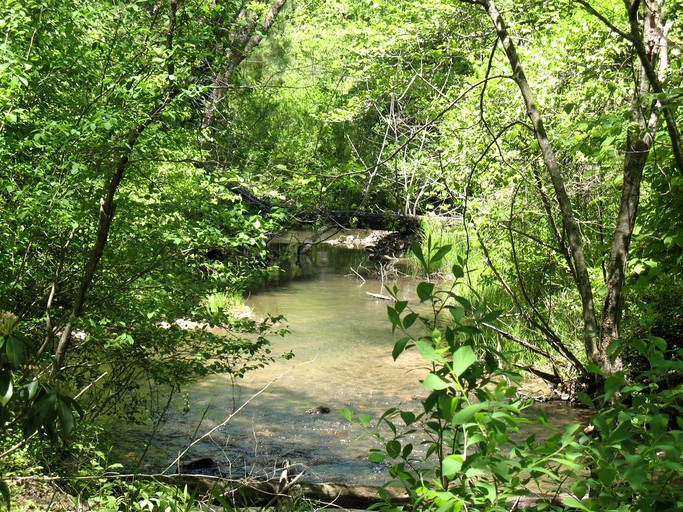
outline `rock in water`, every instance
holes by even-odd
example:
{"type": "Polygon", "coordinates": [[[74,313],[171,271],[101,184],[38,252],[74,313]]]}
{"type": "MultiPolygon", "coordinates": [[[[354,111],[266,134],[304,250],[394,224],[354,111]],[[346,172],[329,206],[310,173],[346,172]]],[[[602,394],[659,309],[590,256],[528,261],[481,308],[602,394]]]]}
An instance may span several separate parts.
{"type": "Polygon", "coordinates": [[[306,414],[327,414],[331,412],[330,408],[323,406],[319,406],[314,408],[306,410],[306,414]]]}

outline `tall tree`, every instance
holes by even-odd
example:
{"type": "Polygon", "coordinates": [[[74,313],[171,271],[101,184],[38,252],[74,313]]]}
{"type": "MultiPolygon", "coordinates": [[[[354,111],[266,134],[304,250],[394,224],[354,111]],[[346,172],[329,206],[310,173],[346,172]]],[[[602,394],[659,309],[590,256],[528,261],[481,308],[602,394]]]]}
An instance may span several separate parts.
{"type": "MultiPolygon", "coordinates": [[[[662,107],[661,102],[650,95],[654,85],[660,88],[669,64],[666,36],[670,27],[664,18],[664,11],[657,1],[626,3],[630,25],[629,37],[625,37],[635,48],[640,60],[631,105],[631,122],[626,141],[620,204],[609,254],[605,297],[601,318],[595,308],[594,289],[584,251],[585,244],[560,167],[553,142],[547,133],[544,118],[539,108],[515,45],[508,31],[504,18],[495,2],[487,0],[472,0],[487,11],[513,73],[513,78],[519,89],[535,134],[546,170],[550,177],[561,216],[562,231],[555,231],[557,244],[562,250],[582,301],[584,345],[587,357],[607,376],[621,369],[621,359],[615,343],[620,339],[620,323],[624,302],[623,294],[628,262],[628,255],[636,219],[643,172],[653,145],[662,107]],[[643,48],[648,48],[647,54],[641,56],[643,48]]],[[[674,147],[678,145],[674,120],[668,124],[674,147]]]]}

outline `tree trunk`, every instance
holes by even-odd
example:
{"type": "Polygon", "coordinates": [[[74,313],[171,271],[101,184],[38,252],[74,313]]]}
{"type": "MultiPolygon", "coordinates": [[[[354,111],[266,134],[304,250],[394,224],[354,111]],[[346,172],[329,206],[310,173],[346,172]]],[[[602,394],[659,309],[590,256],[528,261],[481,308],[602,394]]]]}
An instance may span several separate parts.
{"type": "MultiPolygon", "coordinates": [[[[620,324],[624,303],[624,287],[628,264],[628,254],[637,214],[643,171],[654,142],[654,135],[659,122],[661,103],[646,99],[650,92],[662,92],[661,83],[668,65],[668,49],[666,34],[670,27],[665,21],[662,7],[657,0],[642,1],[642,28],[638,23],[639,2],[626,2],[631,23],[631,34],[623,34],[606,20],[600,18],[633,44],[641,62],[632,107],[633,128],[629,130],[623,170],[623,184],[619,211],[609,257],[605,299],[599,331],[591,283],[584,254],[580,232],[554,151],[513,43],[509,36],[503,19],[494,2],[487,0],[475,0],[485,8],[492,20],[513,72],[513,77],[521,92],[539,144],[545,166],[549,173],[561,213],[563,230],[566,234],[569,253],[566,258],[582,301],[584,329],[584,345],[588,359],[599,367],[604,375],[612,375],[622,368],[621,358],[611,345],[620,338],[620,324]],[[658,74],[654,72],[658,64],[658,74]]],[[[667,123],[677,165],[683,164],[683,155],[679,160],[680,138],[675,122],[667,116],[667,123]]],[[[665,116],[671,111],[664,105],[665,116]]],[[[566,240],[558,239],[561,248],[566,240]]],[[[583,5],[589,7],[586,1],[580,0],[583,5]]],[[[556,239],[560,235],[555,231],[556,239]]]]}
{"type": "Polygon", "coordinates": [[[235,21],[236,27],[242,27],[231,35],[226,57],[227,65],[222,71],[214,76],[210,94],[204,106],[202,126],[207,128],[212,125],[220,104],[225,96],[234,72],[240,64],[259,45],[265,34],[269,31],[285,4],[287,0],[273,0],[271,8],[259,24],[258,15],[249,9],[248,5],[243,6],[235,21]]]}
{"type": "MultiPolygon", "coordinates": [[[[628,264],[629,249],[637,214],[643,171],[654,142],[655,132],[659,123],[660,105],[646,98],[666,71],[668,64],[668,45],[660,43],[666,39],[661,31],[664,24],[662,14],[656,2],[643,2],[643,29],[632,26],[632,37],[640,33],[645,40],[639,40],[635,47],[649,47],[650,51],[639,70],[639,79],[632,102],[632,127],[629,131],[623,173],[622,196],[609,258],[608,275],[601,327],[600,350],[604,357],[599,366],[609,375],[621,369],[622,363],[618,352],[610,350],[610,346],[620,338],[620,325],[624,302],[624,287],[628,264]],[[653,74],[656,59],[659,61],[659,76],[653,74]],[[649,110],[649,120],[644,113],[649,110]]],[[[672,138],[672,143],[675,150],[676,143],[672,138]]]]}
{"type": "Polygon", "coordinates": [[[122,149],[123,153],[118,162],[104,195],[100,200],[100,206],[98,216],[98,228],[96,237],[83,273],[82,279],[66,324],[62,330],[55,350],[51,373],[52,378],[56,377],[61,370],[70,344],[75,320],[80,317],[96,271],[107,244],[116,206],[114,200],[117,191],[126,171],[130,157],[139,138],[146,128],[156,121],[167,106],[178,93],[178,91],[174,91],[160,104],[148,118],[136,126],[130,133],[122,149]]]}
{"type": "MultiPolygon", "coordinates": [[[[561,213],[563,229],[567,237],[569,253],[568,263],[581,298],[582,306],[584,345],[589,360],[599,364],[602,360],[598,333],[598,325],[591,282],[585,257],[578,223],[574,215],[573,209],[553,147],[547,135],[543,120],[513,43],[509,35],[504,21],[494,2],[487,0],[481,0],[480,4],[484,6],[494,25],[498,37],[503,47],[513,72],[513,77],[519,88],[526,106],[527,113],[534,127],[536,139],[539,144],[545,166],[549,173],[561,213]]],[[[557,240],[562,247],[564,240],[557,240]]]]}

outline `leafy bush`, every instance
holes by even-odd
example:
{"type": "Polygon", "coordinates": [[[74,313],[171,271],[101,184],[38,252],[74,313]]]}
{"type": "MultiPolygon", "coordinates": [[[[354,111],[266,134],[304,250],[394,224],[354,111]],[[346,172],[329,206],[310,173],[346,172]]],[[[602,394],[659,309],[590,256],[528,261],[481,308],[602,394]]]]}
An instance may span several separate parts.
{"type": "MultiPolygon", "coordinates": [[[[539,444],[533,434],[520,442],[519,437],[523,427],[534,422],[546,422],[543,417],[533,420],[523,415],[532,402],[518,397],[516,386],[520,376],[503,368],[504,354],[488,349],[478,352],[473,339],[481,334],[481,324],[493,322],[497,312],[483,314],[466,298],[452,291],[465,274],[461,265],[455,265],[452,270],[457,280],[449,290],[439,290],[431,283],[421,282],[416,289],[420,301],[431,306],[429,314],[421,314],[413,310],[406,301],[398,301],[387,310],[393,327],[404,333],[393,349],[394,358],[411,349],[417,350],[430,370],[421,382],[429,391],[419,412],[394,408],[387,410],[372,429],[370,418],[361,414],[356,416],[349,410],[342,411],[347,418],[370,430],[383,447],[371,450],[370,458],[374,463],[389,460],[389,472],[394,481],[406,488],[416,508],[430,510],[506,510],[513,506],[517,499],[531,494],[530,483],[537,487],[550,484],[559,492],[570,485],[568,479],[581,469],[574,434],[579,427],[575,425],[539,444]],[[426,327],[427,335],[413,334],[418,326],[426,327]]],[[[448,250],[436,249],[430,260],[417,255],[426,268],[448,250]]],[[[546,510],[559,506],[547,503],[546,510]]]]}
{"type": "Polygon", "coordinates": [[[581,441],[587,466],[591,468],[590,477],[575,484],[574,488],[578,498],[588,494],[588,499],[576,505],[579,510],[590,511],[616,510],[620,511],[661,510],[683,510],[683,504],[683,452],[683,391],[681,349],[674,360],[666,351],[666,344],[662,338],[652,337],[632,343],[633,349],[649,362],[649,368],[635,379],[627,380],[623,373],[606,379],[604,393],[595,402],[586,395],[581,395],[582,401],[596,411],[581,441]]]}
{"type": "MultiPolygon", "coordinates": [[[[582,430],[577,423],[541,442],[533,435],[523,438],[522,430],[533,423],[549,425],[543,414],[531,419],[530,402],[517,395],[518,374],[505,369],[506,354],[476,344],[486,332],[484,325],[494,323],[497,312],[481,313],[487,309],[454,292],[465,275],[462,263],[452,266],[456,281],[450,289],[438,290],[433,283],[422,282],[416,287],[419,300],[431,306],[425,314],[423,305],[413,309],[405,300],[387,308],[392,327],[405,335],[394,345],[394,359],[409,350],[417,350],[429,370],[421,381],[429,392],[418,411],[402,408],[389,408],[374,424],[371,417],[345,409],[342,414],[375,437],[381,446],[370,450],[370,461],[387,464],[391,480],[387,485],[401,484],[409,493],[413,509],[445,511],[499,511],[516,509],[520,499],[539,489],[547,494],[538,496],[534,510],[630,511],[653,510],[683,510],[683,464],[680,457],[683,444],[683,362],[667,353],[663,339],[653,337],[633,343],[633,349],[649,361],[649,369],[632,381],[624,373],[605,379],[604,393],[595,400],[584,394],[579,395],[583,403],[594,410],[589,426],[582,430]]],[[[436,246],[429,256],[416,255],[426,269],[448,251],[436,246]]],[[[384,492],[384,509],[397,510],[384,492]]]]}

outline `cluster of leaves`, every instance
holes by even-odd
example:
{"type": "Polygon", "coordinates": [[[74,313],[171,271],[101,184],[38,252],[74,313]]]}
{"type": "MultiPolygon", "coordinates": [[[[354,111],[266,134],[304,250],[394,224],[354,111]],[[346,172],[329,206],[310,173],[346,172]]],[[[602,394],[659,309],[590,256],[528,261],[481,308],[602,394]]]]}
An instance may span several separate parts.
{"type": "MultiPolygon", "coordinates": [[[[504,355],[488,349],[480,351],[475,342],[483,323],[491,323],[500,312],[481,313],[486,308],[475,308],[467,297],[454,293],[453,288],[439,291],[432,282],[418,284],[417,292],[420,302],[430,305],[429,313],[417,313],[403,300],[388,308],[392,327],[405,333],[392,350],[395,359],[409,349],[417,350],[430,370],[421,381],[430,392],[422,402],[422,412],[390,408],[379,419],[373,434],[384,447],[370,451],[370,459],[376,462],[390,459],[389,474],[409,492],[414,506],[423,510],[505,510],[515,503],[515,499],[530,495],[529,484],[543,485],[552,482],[560,489],[568,476],[581,468],[576,453],[568,448],[574,443],[575,426],[540,443],[533,434],[520,442],[520,434],[528,424],[546,419],[531,420],[525,413],[533,401],[519,398],[515,384],[519,382],[520,376],[503,368],[504,355]],[[426,328],[428,335],[415,334],[426,328]]],[[[422,261],[426,268],[448,252],[451,248],[443,248],[428,261],[422,261]]],[[[466,277],[461,263],[452,267],[456,280],[466,277]]],[[[370,425],[370,419],[360,414],[359,421],[367,429],[370,425]]],[[[345,415],[351,420],[353,414],[346,410],[345,415]]]]}
{"type": "Polygon", "coordinates": [[[607,377],[604,392],[597,401],[584,394],[579,395],[584,404],[595,411],[586,430],[589,435],[581,440],[585,460],[589,461],[590,475],[573,487],[578,496],[588,496],[583,503],[576,504],[576,508],[587,511],[616,510],[679,510],[683,505],[683,492],[680,487],[683,470],[683,384],[680,379],[683,372],[682,351],[668,352],[666,343],[663,339],[651,336],[634,342],[632,347],[648,362],[648,367],[635,378],[628,378],[623,374],[607,377]]]}
{"type": "MultiPolygon", "coordinates": [[[[428,370],[421,382],[430,393],[422,401],[422,410],[390,408],[374,424],[371,417],[344,409],[343,415],[369,432],[381,445],[370,450],[369,459],[374,462],[387,462],[392,484],[399,484],[409,492],[414,510],[455,510],[501,511],[515,509],[520,498],[534,495],[538,502],[533,510],[575,510],[594,511],[677,510],[682,505],[683,495],[678,485],[683,474],[680,446],[683,429],[681,419],[683,386],[672,378],[680,378],[681,364],[665,357],[665,345],[661,339],[644,340],[635,347],[649,359],[651,368],[634,381],[620,374],[606,379],[604,394],[593,400],[583,393],[580,399],[595,411],[586,430],[575,424],[540,441],[534,434],[523,438],[522,433],[531,423],[551,427],[541,411],[535,418],[529,411],[531,401],[518,396],[519,375],[505,368],[505,354],[479,347],[475,340],[499,313],[473,306],[469,299],[449,289],[440,290],[425,281],[417,286],[418,299],[432,307],[415,311],[405,300],[387,308],[393,329],[405,334],[394,346],[394,359],[410,349],[418,351],[428,370]],[[541,489],[546,495],[535,495],[530,489],[541,489]]],[[[445,248],[428,260],[420,258],[426,268],[448,252],[445,248]]],[[[465,277],[461,264],[452,267],[456,281],[465,277]]],[[[385,510],[398,510],[385,493],[385,510]]]]}
{"type": "MultiPolygon", "coordinates": [[[[24,440],[29,439],[38,433],[45,434],[54,442],[66,439],[74,428],[77,415],[82,415],[83,411],[75,400],[52,386],[40,383],[30,370],[29,363],[33,350],[32,346],[19,331],[19,318],[8,312],[0,311],[0,426],[7,435],[18,427],[22,430],[22,439],[9,435],[3,439],[2,450],[8,449],[0,457],[7,456],[22,445],[24,440]],[[17,441],[11,448],[4,443],[17,441]]],[[[0,479],[0,492],[9,509],[10,499],[9,486],[0,479]]]]}
{"type": "Polygon", "coordinates": [[[212,54],[211,65],[223,67],[225,43],[214,30],[218,19],[229,35],[239,4],[225,1],[216,10],[204,2],[133,2],[28,0],[0,4],[0,164],[6,171],[0,175],[0,237],[7,241],[0,249],[0,315],[21,320],[21,334],[9,325],[0,339],[0,418],[5,436],[0,452],[38,432],[62,439],[72,431],[79,416],[92,421],[100,414],[117,414],[126,420],[143,421],[153,413],[155,396],[211,372],[228,372],[237,377],[272,360],[267,337],[277,319],[239,321],[227,311],[210,311],[202,306],[205,299],[220,290],[238,293],[268,270],[267,236],[280,227],[282,215],[266,216],[247,205],[231,186],[236,176],[222,172],[216,162],[207,163],[200,122],[209,74],[199,72],[212,54]],[[69,397],[88,389],[78,405],[69,397]],[[227,335],[216,335],[212,325],[226,327],[227,335]],[[59,347],[68,347],[65,358],[57,357],[59,347]]]}

